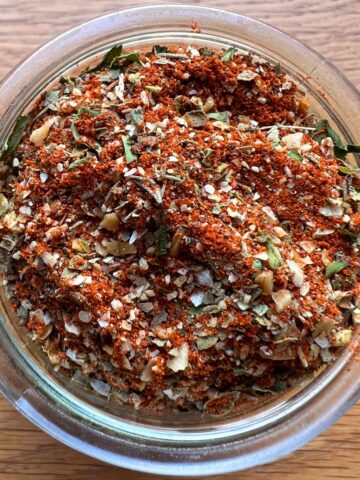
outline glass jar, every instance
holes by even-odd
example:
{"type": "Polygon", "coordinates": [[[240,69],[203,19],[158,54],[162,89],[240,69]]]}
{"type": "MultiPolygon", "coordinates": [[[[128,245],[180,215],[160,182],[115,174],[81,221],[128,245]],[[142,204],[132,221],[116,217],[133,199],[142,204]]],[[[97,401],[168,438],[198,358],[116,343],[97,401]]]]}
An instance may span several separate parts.
{"type": "MultiPolygon", "coordinates": [[[[302,446],[331,424],[360,397],[360,363],[351,360],[351,349],[347,349],[337,361],[314,377],[304,380],[302,385],[241,416],[218,418],[205,417],[200,414],[167,412],[151,413],[137,410],[103,398],[53,369],[27,331],[20,325],[1,288],[0,349],[0,389],[21,413],[49,434],[75,449],[106,462],[138,471],[179,476],[198,476],[224,473],[248,468],[275,460],[302,446]]],[[[185,5],[159,5],[131,8],[108,14],[85,23],[54,39],[39,49],[6,77],[0,87],[0,142],[8,136],[17,117],[30,107],[37,95],[69,70],[80,68],[115,45],[122,43],[125,49],[146,49],[155,44],[179,44],[217,48],[235,46],[242,50],[251,51],[273,63],[280,63],[283,69],[305,89],[310,99],[311,109],[322,118],[328,118],[351,144],[360,138],[360,95],[343,75],[311,49],[270,26],[243,16],[217,9],[185,5]],[[200,29],[191,29],[193,21],[200,29]]]]}

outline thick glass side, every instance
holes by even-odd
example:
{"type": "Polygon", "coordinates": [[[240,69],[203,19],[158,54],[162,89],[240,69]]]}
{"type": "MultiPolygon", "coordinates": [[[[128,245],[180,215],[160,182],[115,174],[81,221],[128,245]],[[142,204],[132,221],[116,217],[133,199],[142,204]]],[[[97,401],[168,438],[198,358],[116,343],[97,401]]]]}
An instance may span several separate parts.
{"type": "MultiPolygon", "coordinates": [[[[240,418],[217,420],[205,419],[199,415],[192,416],[168,414],[151,415],[109,404],[87,392],[60,375],[51,375],[44,358],[30,339],[19,328],[12,312],[3,295],[0,350],[1,377],[0,384],[3,391],[19,410],[49,433],[72,447],[108,462],[138,470],[178,475],[202,475],[206,464],[207,473],[217,473],[239,469],[270,461],[283,455],[303,444],[337,418],[359,395],[360,365],[350,361],[351,354],[347,351],[335,365],[327,369],[306,386],[240,418]]],[[[313,109],[323,117],[331,118],[349,141],[360,137],[360,108],[359,95],[337,71],[316,54],[280,32],[253,20],[223,11],[196,7],[174,6],[140,7],[114,13],[87,23],[59,37],[40,49],[5,80],[0,88],[0,129],[2,138],[8,134],[15,119],[45,87],[62,73],[83,63],[117,43],[123,43],[126,48],[145,48],[155,43],[178,43],[219,47],[233,45],[252,50],[273,62],[279,62],[308,91],[313,109]],[[189,26],[194,19],[201,26],[202,33],[194,33],[189,26]]]]}

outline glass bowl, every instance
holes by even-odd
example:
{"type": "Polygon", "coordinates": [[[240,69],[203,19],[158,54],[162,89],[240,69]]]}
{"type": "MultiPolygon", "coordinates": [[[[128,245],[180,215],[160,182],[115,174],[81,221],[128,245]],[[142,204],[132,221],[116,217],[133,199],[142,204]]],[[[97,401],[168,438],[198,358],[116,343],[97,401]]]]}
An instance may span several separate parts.
{"type": "MultiPolygon", "coordinates": [[[[2,287],[0,293],[0,389],[15,407],[31,421],[57,439],[75,449],[109,463],[138,471],[179,476],[202,476],[244,469],[275,460],[302,446],[331,424],[360,397],[360,363],[352,361],[351,348],[347,349],[335,363],[307,379],[298,387],[252,410],[219,419],[192,413],[154,412],[139,411],[99,396],[58,372],[54,372],[47,359],[17,320],[2,287]]],[[[29,108],[40,93],[61,75],[72,69],[81,68],[116,44],[122,43],[126,49],[145,49],[155,44],[179,44],[217,48],[235,46],[242,50],[251,51],[273,63],[280,63],[285,71],[306,90],[313,111],[323,118],[328,118],[351,144],[360,139],[360,96],[354,87],[322,57],[302,44],[270,26],[246,17],[218,9],[186,5],[159,5],[125,9],[97,18],[79,26],[54,39],[39,49],[6,77],[0,87],[0,142],[8,136],[17,117],[29,108]],[[194,21],[200,29],[190,28],[194,21]]]]}

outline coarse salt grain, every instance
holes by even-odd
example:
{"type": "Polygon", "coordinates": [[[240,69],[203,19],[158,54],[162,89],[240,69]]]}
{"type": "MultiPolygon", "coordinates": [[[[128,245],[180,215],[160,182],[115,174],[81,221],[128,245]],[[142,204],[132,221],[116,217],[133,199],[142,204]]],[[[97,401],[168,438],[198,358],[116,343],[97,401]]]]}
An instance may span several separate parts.
{"type": "Polygon", "coordinates": [[[79,320],[84,323],[88,323],[90,322],[92,317],[91,312],[87,311],[80,311],[79,314],[79,320]]]}
{"type": "Polygon", "coordinates": [[[190,299],[194,306],[197,307],[201,305],[203,301],[203,296],[205,295],[201,292],[196,292],[198,293],[193,293],[190,297],[190,299]]]}
{"type": "Polygon", "coordinates": [[[41,172],[40,175],[40,179],[42,183],[44,183],[48,180],[49,176],[46,172],[41,172]]]}
{"type": "Polygon", "coordinates": [[[213,185],[210,184],[206,184],[204,188],[205,192],[209,194],[213,194],[215,193],[215,189],[213,185]]]}
{"type": "Polygon", "coordinates": [[[19,208],[19,212],[24,215],[29,216],[31,216],[32,212],[31,208],[27,206],[22,206],[19,208]]]}
{"type": "Polygon", "coordinates": [[[117,299],[113,299],[111,302],[111,307],[116,311],[120,311],[122,309],[123,305],[121,301],[117,299]]]}

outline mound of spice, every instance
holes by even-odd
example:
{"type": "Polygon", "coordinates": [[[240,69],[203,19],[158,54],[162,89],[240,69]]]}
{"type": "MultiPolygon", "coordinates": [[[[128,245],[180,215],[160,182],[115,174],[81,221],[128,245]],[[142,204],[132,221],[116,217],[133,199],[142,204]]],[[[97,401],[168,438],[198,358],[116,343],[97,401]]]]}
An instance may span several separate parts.
{"type": "Polygon", "coordinates": [[[360,146],[344,143],[328,122],[309,115],[307,97],[282,71],[252,54],[239,53],[235,48],[216,52],[206,49],[155,46],[150,53],[123,53],[121,45],[108,52],[100,64],[74,77],[62,78],[57,87],[43,95],[29,115],[20,117],[3,149],[3,170],[7,175],[2,183],[0,232],[7,291],[19,318],[48,356],[56,371],[61,369],[100,394],[139,408],[197,409],[219,416],[250,402],[253,406],[265,397],[284,391],[336,359],[360,322],[358,271],[360,218],[357,170],[345,162],[346,153],[360,152],[360,146]]]}

